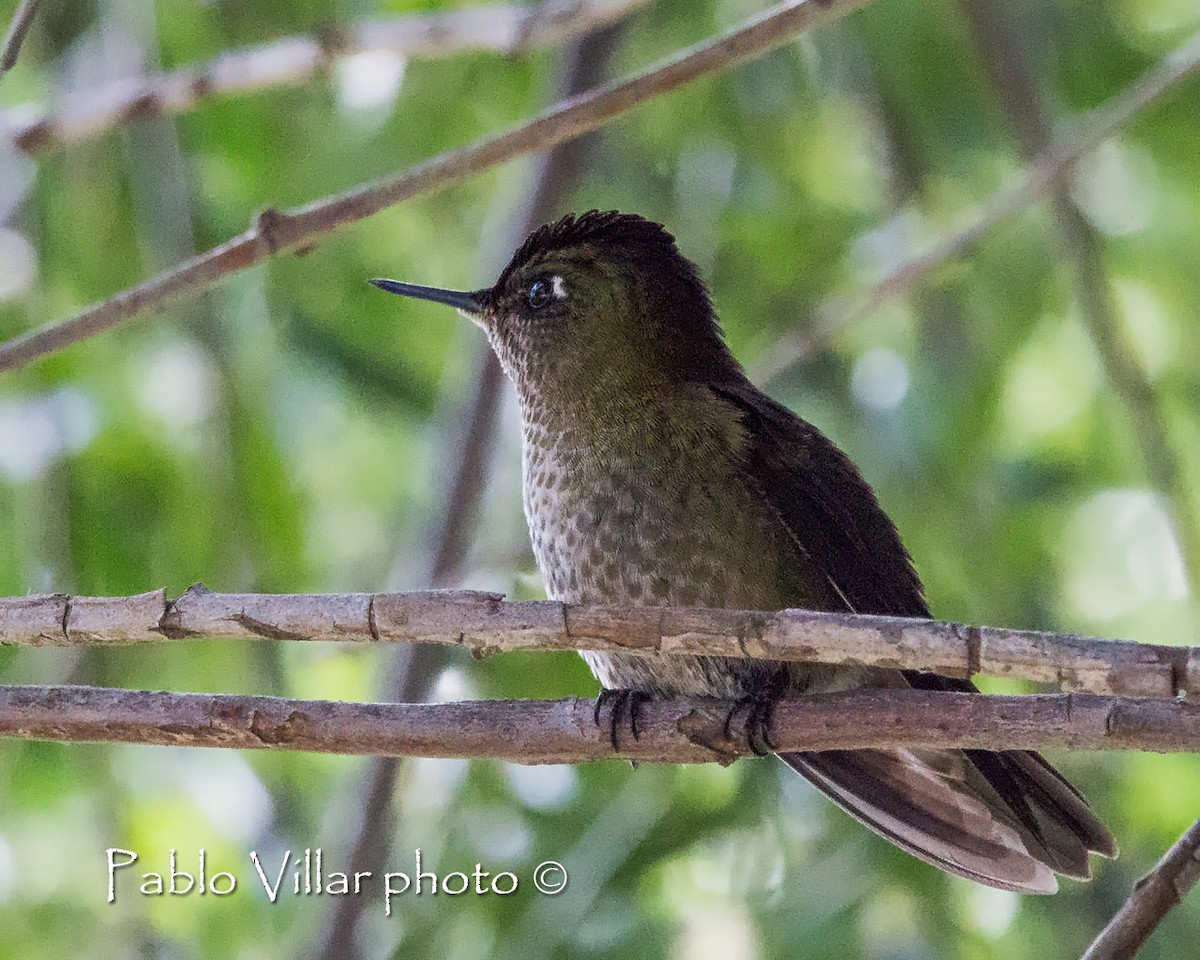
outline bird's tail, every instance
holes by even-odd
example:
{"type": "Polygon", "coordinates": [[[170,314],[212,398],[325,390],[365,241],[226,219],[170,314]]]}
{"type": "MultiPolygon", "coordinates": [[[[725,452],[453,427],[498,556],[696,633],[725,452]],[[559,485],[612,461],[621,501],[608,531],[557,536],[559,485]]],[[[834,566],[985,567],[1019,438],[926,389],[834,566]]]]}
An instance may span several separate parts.
{"type": "Polygon", "coordinates": [[[1115,858],[1118,846],[1109,832],[1090,809],[1079,793],[1036,753],[1021,751],[994,752],[970,750],[901,749],[889,750],[833,751],[782,754],[782,759],[857,820],[911,854],[943,870],[998,888],[1028,893],[1054,893],[1058,887],[1056,873],[1087,880],[1090,876],[1089,852],[1115,858]]]}

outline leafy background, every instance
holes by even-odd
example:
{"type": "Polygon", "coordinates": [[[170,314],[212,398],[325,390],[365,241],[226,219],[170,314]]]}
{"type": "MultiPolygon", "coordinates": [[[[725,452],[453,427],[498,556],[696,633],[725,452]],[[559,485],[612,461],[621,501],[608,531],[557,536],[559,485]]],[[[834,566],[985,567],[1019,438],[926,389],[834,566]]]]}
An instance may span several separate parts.
{"type": "MultiPolygon", "coordinates": [[[[935,611],[946,618],[1178,643],[1194,639],[1197,610],[1181,534],[1147,476],[1125,405],[1109,384],[1048,207],[1041,202],[906,298],[825,337],[779,373],[783,351],[815,325],[828,298],[849,294],[952,227],[970,206],[1013,180],[1025,162],[961,5],[945,0],[878,0],[859,13],[753,63],[645,105],[587,140],[581,177],[553,212],[612,206],[664,220],[709,279],[733,349],[752,371],[775,370],[770,390],[827,432],[861,464],[915,555],[935,611]]],[[[534,165],[522,161],[383,213],[295,256],[228,278],[211,292],[0,378],[0,594],[180,592],[195,580],[228,591],[336,591],[422,588],[485,344],[447,310],[382,297],[363,278],[383,274],[448,286],[483,286],[506,256],[534,165]]],[[[634,770],[617,763],[528,769],[491,762],[418,761],[401,765],[386,834],[388,869],[410,870],[415,847],[441,872],[483,865],[525,877],[544,858],[562,860],[572,875],[566,894],[403,898],[390,918],[370,895],[359,918],[361,956],[611,956],[873,958],[1056,958],[1077,954],[1197,811],[1198,758],[1076,753],[1055,757],[1114,829],[1124,854],[1053,898],[1020,898],[939,874],[872,837],[772,763],[634,770]]],[[[350,61],[307,84],[213,100],[178,118],[144,120],[32,160],[0,146],[0,335],[6,338],[70,313],[243,230],[257,209],[306,203],[526,118],[557,96],[560,52],[403,61],[385,54],[350,61]]],[[[333,898],[284,896],[272,906],[254,882],[247,854],[323,847],[326,870],[343,869],[363,802],[364,761],[353,758],[9,742],[0,744],[0,927],[8,957],[309,956],[332,922],[333,898]],[[139,897],[129,881],[105,904],[104,848],[140,850],[143,869],[164,871],[171,847],[192,870],[197,849],[242,880],[234,896],[139,897]]],[[[1194,80],[1086,158],[1069,179],[1069,195],[1095,237],[1124,340],[1184,463],[1176,499],[1196,509],[1200,413],[1196,312],[1200,297],[1200,92],[1194,80]]],[[[360,16],[435,9],[438,3],[96,1],[44,5],[18,67],[0,83],[0,106],[10,107],[360,16]]],[[[0,650],[2,680],[369,700],[381,695],[386,651],[317,645],[209,642],[97,650],[0,650]]],[[[1200,26],[1195,0],[1017,1],[1000,7],[1057,130],[1119,91],[1200,26]]],[[[520,512],[518,431],[508,389],[461,584],[540,596],[520,512]]],[[[433,697],[592,695],[595,684],[573,654],[424,663],[433,697]]],[[[617,33],[608,72],[622,74],[761,9],[749,0],[655,0],[617,33]]],[[[1200,938],[1196,901],[1174,911],[1142,954],[1148,959],[1189,956],[1200,938]]]]}

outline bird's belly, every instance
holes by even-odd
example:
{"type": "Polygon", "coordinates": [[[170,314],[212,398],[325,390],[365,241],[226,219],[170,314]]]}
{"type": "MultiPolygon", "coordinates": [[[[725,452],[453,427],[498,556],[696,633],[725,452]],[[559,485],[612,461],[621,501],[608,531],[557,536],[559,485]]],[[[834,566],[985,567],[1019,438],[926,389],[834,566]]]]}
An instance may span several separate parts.
{"type": "MultiPolygon", "coordinates": [[[[774,533],[749,502],[741,502],[737,492],[726,493],[721,503],[706,483],[663,491],[617,471],[590,480],[585,495],[556,483],[526,483],[525,507],[534,552],[549,597],[567,602],[624,605],[737,607],[769,610],[782,605],[776,584],[780,550],[774,533]]],[[[789,668],[782,664],[734,658],[663,655],[641,656],[588,651],[581,654],[603,687],[633,689],[664,696],[706,696],[740,698],[760,689],[789,668]]],[[[538,475],[558,477],[551,464],[538,475]]]]}
{"type": "Polygon", "coordinates": [[[740,699],[775,686],[775,679],[787,670],[785,665],[770,662],[718,657],[704,657],[655,654],[644,656],[594,651],[581,651],[581,655],[601,685],[608,689],[631,689],[663,697],[700,696],[728,699],[740,699]]]}

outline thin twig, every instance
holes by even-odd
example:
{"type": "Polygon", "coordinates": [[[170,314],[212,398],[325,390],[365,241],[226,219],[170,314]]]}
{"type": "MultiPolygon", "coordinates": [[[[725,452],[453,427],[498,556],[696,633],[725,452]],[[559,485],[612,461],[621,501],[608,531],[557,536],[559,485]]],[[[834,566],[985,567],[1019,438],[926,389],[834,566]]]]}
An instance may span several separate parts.
{"type": "Polygon", "coordinates": [[[172,603],[161,590],[130,597],[91,598],[56,595],[0,598],[0,642],[26,646],[66,646],[216,638],[359,642],[424,642],[462,647],[477,657],[517,650],[597,650],[629,653],[728,656],[911,669],[959,677],[984,674],[1053,683],[1065,690],[1163,699],[1200,693],[1200,647],[1156,645],[1041,632],[966,626],[951,622],[798,610],[762,612],[702,608],[581,606],[554,601],[505,601],[500,595],[473,591],[438,591],[383,594],[223,594],[196,585],[172,603]]]}
{"type": "Polygon", "coordinates": [[[20,51],[34,20],[40,0],[22,0],[16,11],[0,47],[0,78],[16,64],[20,51]]]}
{"type": "Polygon", "coordinates": [[[185,294],[202,291],[227,275],[253,266],[279,253],[308,247],[326,235],[419,194],[450,185],[523,154],[548,149],[594,129],[650,99],[659,97],[699,78],[717,73],[774,49],[809,28],[836,20],[865,5],[870,0],[787,0],[730,32],[688,49],[629,78],[562,102],[534,119],[498,135],[440,155],[389,178],[285,213],[270,208],[259,215],[250,230],[141,284],[116,295],[63,322],[50,325],[0,345],[0,373],[101,332],[185,294]]]}
{"type": "Polygon", "coordinates": [[[29,155],[91,138],[120,124],[156,115],[183,113],[214,97],[301,84],[343,57],[379,51],[416,59],[442,58],[469,51],[490,51],[510,56],[555,45],[626,16],[649,0],[547,0],[534,4],[489,4],[345,24],[330,24],[316,34],[282,38],[265,44],[224,53],[210,62],[143,77],[128,77],[98,89],[74,94],[51,110],[32,103],[0,112],[0,137],[29,155]]]}
{"type": "MultiPolygon", "coordinates": [[[[343,754],[501,759],[519,763],[572,763],[615,758],[665,763],[728,762],[750,752],[745,731],[726,722],[737,702],[711,699],[652,700],[638,707],[638,737],[620,736],[614,750],[606,714],[596,723],[593,701],[584,699],[474,701],[450,703],[354,703],[211,694],[138,691],[97,687],[0,685],[0,737],[63,742],[116,742],[242,749],[276,749],[343,754]]],[[[869,690],[782,700],[775,704],[767,733],[780,752],[911,747],[1005,749],[1145,750],[1159,752],[1200,752],[1200,706],[1181,700],[1142,700],[1078,694],[990,695],[909,690],[869,690]]]]}
{"type": "MultiPolygon", "coordinates": [[[[1200,572],[1200,514],[1196,509],[1182,453],[1168,426],[1162,404],[1139,362],[1121,322],[1113,288],[1106,271],[1100,239],[1071,198],[1066,176],[1058,176],[1050,184],[1051,204],[1063,253],[1072,271],[1081,317],[1100,358],[1107,379],[1131,421],[1133,441],[1140,451],[1150,484],[1166,498],[1186,565],[1194,579],[1200,572]]],[[[1049,141],[1051,121],[1043,104],[1026,53],[1015,34],[1009,12],[988,0],[959,0],[969,28],[983,56],[991,82],[1023,153],[1030,158],[1045,148],[1049,141]]]]}
{"type": "Polygon", "coordinates": [[[1137,882],[1125,903],[1083,955],[1082,960],[1128,960],[1133,957],[1172,908],[1180,904],[1186,895],[1200,880],[1200,820],[1197,820],[1167,852],[1154,868],[1137,882]]]}
{"type": "Polygon", "coordinates": [[[855,295],[829,301],[821,309],[812,329],[806,334],[785,339],[773,351],[771,361],[756,374],[763,382],[781,377],[812,352],[814,345],[825,341],[899,297],[931,275],[937,268],[966,256],[997,227],[1016,216],[1042,198],[1069,166],[1096,148],[1149,106],[1153,105],[1185,81],[1200,74],[1200,34],[1196,35],[1140,77],[1135,83],[1074,123],[1074,129],[1037,153],[1014,186],[995,193],[966,216],[961,227],[920,254],[905,261],[855,295]]]}

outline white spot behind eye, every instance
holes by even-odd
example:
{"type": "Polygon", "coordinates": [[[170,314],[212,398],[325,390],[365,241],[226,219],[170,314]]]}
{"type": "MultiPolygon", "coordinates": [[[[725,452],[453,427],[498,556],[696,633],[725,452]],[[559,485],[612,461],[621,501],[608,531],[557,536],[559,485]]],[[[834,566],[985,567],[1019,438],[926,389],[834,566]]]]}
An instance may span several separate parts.
{"type": "Polygon", "coordinates": [[[551,278],[552,284],[552,290],[553,294],[556,299],[563,299],[567,296],[563,279],[561,276],[555,275],[551,278]]]}

